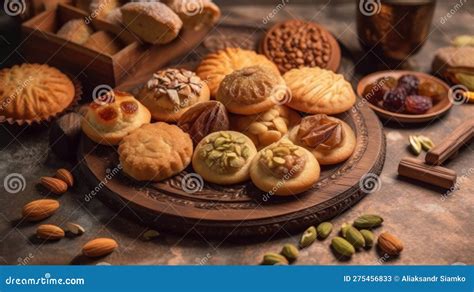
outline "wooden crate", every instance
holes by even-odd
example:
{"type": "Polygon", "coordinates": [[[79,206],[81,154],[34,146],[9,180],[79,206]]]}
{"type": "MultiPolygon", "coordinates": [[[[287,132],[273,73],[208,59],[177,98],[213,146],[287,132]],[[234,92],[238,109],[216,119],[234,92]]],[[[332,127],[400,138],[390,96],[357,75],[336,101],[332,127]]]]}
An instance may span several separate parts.
{"type": "Polygon", "coordinates": [[[170,43],[165,45],[151,45],[144,43],[136,36],[126,29],[101,20],[96,18],[92,18],[84,11],[66,4],[59,4],[55,10],[47,10],[24,22],[22,26],[23,40],[20,47],[21,54],[29,62],[46,63],[72,75],[82,82],[87,92],[91,92],[94,87],[105,84],[115,88],[125,83],[129,86],[141,82],[150,77],[153,72],[178,57],[189,52],[202,40],[211,28],[207,28],[197,32],[192,30],[183,29],[178,37],[170,43]],[[72,19],[82,19],[88,22],[95,31],[107,31],[116,35],[124,44],[123,48],[112,56],[100,53],[91,49],[64,39],[55,34],[63,24],[72,19]]]}

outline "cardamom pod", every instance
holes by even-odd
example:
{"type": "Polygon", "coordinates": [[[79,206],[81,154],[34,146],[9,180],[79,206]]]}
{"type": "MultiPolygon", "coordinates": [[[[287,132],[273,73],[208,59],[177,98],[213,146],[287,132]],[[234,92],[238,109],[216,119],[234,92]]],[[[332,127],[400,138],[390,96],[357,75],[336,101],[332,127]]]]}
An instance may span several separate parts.
{"type": "Polygon", "coordinates": [[[414,136],[410,135],[409,138],[410,148],[414,154],[419,155],[421,152],[422,146],[417,136],[414,136]]]}
{"type": "Polygon", "coordinates": [[[365,242],[365,246],[368,247],[369,247],[373,246],[374,240],[374,234],[370,231],[365,229],[361,229],[360,232],[364,238],[365,242]]]}
{"type": "Polygon", "coordinates": [[[288,265],[288,261],[284,256],[277,253],[275,253],[271,252],[264,255],[262,263],[264,265],[288,265]]]}
{"type": "Polygon", "coordinates": [[[419,136],[417,137],[422,147],[425,151],[428,151],[435,146],[431,139],[425,136],[419,136]]]}
{"type": "Polygon", "coordinates": [[[359,229],[371,229],[380,226],[384,220],[383,219],[383,218],[377,215],[370,214],[366,214],[359,217],[354,221],[353,226],[359,229]]]}
{"type": "Polygon", "coordinates": [[[282,249],[281,253],[288,261],[292,261],[296,260],[299,254],[299,250],[292,244],[285,244],[282,249]]]}
{"type": "Polygon", "coordinates": [[[317,231],[315,227],[313,226],[311,226],[304,232],[300,240],[300,247],[303,248],[304,248],[310,245],[316,240],[317,236],[317,231]]]}
{"type": "Polygon", "coordinates": [[[348,228],[351,227],[351,224],[346,222],[342,224],[341,228],[340,233],[342,236],[343,237],[345,238],[346,237],[346,233],[348,228]]]}
{"type": "Polygon", "coordinates": [[[317,228],[317,235],[322,239],[326,239],[332,231],[333,226],[332,225],[330,222],[323,222],[319,224],[317,228]]]}
{"type": "Polygon", "coordinates": [[[362,234],[355,228],[351,226],[347,229],[347,230],[345,238],[350,243],[357,249],[365,246],[365,240],[362,234]]]}
{"type": "Polygon", "coordinates": [[[331,245],[334,250],[338,253],[344,256],[350,257],[351,256],[355,253],[355,249],[348,241],[341,237],[337,236],[332,239],[331,245]]]}

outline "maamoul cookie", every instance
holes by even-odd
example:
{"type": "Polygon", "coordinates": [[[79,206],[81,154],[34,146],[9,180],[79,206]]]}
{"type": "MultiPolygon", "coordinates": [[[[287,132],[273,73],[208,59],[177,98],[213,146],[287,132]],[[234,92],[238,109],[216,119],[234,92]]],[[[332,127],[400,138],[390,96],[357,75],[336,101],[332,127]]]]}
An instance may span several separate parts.
{"type": "Polygon", "coordinates": [[[249,179],[249,167],[253,157],[257,152],[255,147],[252,142],[248,137],[241,133],[233,131],[221,131],[212,133],[204,138],[196,147],[193,157],[192,164],[195,171],[207,181],[223,185],[235,184],[249,179]]]}
{"type": "Polygon", "coordinates": [[[21,65],[16,65],[10,68],[0,70],[0,116],[17,120],[44,120],[61,112],[69,106],[73,102],[75,95],[75,88],[73,82],[64,74],[57,69],[47,65],[33,64],[23,64],[21,65]]]}
{"type": "Polygon", "coordinates": [[[354,133],[348,124],[341,120],[336,118],[327,116],[323,114],[308,116],[302,119],[301,123],[290,131],[289,138],[294,143],[308,149],[315,157],[321,165],[327,165],[334,164],[347,160],[352,154],[356,145],[356,138],[354,133]]]}
{"type": "Polygon", "coordinates": [[[82,129],[89,138],[97,143],[107,145],[116,145],[128,134],[142,125],[150,122],[151,118],[150,111],[130,94],[118,91],[114,91],[104,96],[104,102],[99,101],[95,101],[89,104],[82,123],[82,129]]]}
{"type": "Polygon", "coordinates": [[[293,69],[287,72],[283,76],[292,93],[292,98],[286,105],[300,111],[310,113],[335,114],[341,113],[351,108],[355,102],[356,97],[351,85],[341,74],[337,74],[331,71],[316,67],[312,68],[304,67],[305,68],[293,69]]]}
{"type": "Polygon", "coordinates": [[[302,147],[295,145],[285,138],[280,141],[272,144],[259,151],[252,161],[250,168],[250,175],[253,183],[261,190],[266,192],[270,195],[277,195],[281,196],[294,195],[305,191],[312,187],[317,181],[320,175],[320,167],[318,162],[310,152],[302,147]]]}
{"type": "Polygon", "coordinates": [[[251,66],[258,65],[265,66],[269,70],[279,74],[278,68],[264,56],[249,50],[245,50],[238,48],[226,48],[226,49],[207,55],[201,62],[196,71],[200,78],[206,82],[210,88],[211,96],[215,97],[217,93],[220,84],[224,77],[236,70],[251,66]]]}
{"type": "Polygon", "coordinates": [[[221,82],[217,93],[216,100],[222,102],[229,112],[238,114],[247,115],[257,114],[270,109],[276,104],[284,100],[287,93],[287,88],[283,79],[279,74],[267,69],[266,67],[257,65],[237,70],[226,76],[221,82]]]}
{"type": "Polygon", "coordinates": [[[197,103],[209,100],[210,96],[208,86],[194,72],[184,69],[180,69],[168,68],[170,69],[161,70],[153,74],[153,76],[146,84],[139,93],[139,99],[150,111],[154,119],[161,121],[165,121],[176,122],[185,111],[191,106],[197,103]]]}
{"type": "Polygon", "coordinates": [[[180,18],[183,22],[183,27],[190,28],[196,30],[198,30],[204,27],[212,25],[217,22],[221,14],[219,7],[210,0],[167,0],[169,1],[164,1],[180,18]]]}
{"type": "Polygon", "coordinates": [[[125,173],[131,177],[139,181],[160,181],[175,175],[185,169],[191,161],[193,150],[193,146],[192,141],[188,134],[184,133],[179,127],[161,122],[146,124],[133,131],[123,139],[118,148],[119,159],[125,173]]]}
{"type": "Polygon", "coordinates": [[[88,38],[92,35],[93,32],[92,28],[87,25],[83,19],[74,19],[67,22],[58,30],[57,35],[62,38],[78,44],[82,44],[86,42],[88,38]]]}
{"type": "Polygon", "coordinates": [[[180,18],[168,7],[165,4],[157,2],[132,2],[126,4],[121,8],[123,24],[134,33],[139,36],[142,40],[152,44],[165,44],[170,42],[176,38],[183,24],[180,18]]]}
{"type": "Polygon", "coordinates": [[[255,115],[245,116],[237,115],[233,115],[231,119],[232,123],[231,124],[232,129],[243,133],[249,137],[254,143],[258,150],[280,140],[291,128],[299,123],[301,119],[300,115],[295,111],[284,106],[277,105],[269,110],[255,115]]]}

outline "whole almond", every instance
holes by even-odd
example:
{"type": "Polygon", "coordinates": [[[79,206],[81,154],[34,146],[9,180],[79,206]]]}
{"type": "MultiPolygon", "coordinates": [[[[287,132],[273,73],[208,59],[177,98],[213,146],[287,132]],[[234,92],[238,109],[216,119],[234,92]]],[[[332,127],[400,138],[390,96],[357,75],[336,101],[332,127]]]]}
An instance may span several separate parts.
{"type": "Polygon", "coordinates": [[[383,232],[385,233],[380,234],[378,238],[377,244],[381,250],[389,255],[395,256],[399,254],[403,249],[403,243],[394,235],[390,233],[386,232],[383,232]]]}
{"type": "Polygon", "coordinates": [[[74,179],[72,173],[66,169],[62,168],[56,171],[56,173],[55,177],[63,181],[70,187],[72,187],[74,183],[74,179]]]}
{"type": "Polygon", "coordinates": [[[41,180],[41,184],[47,189],[55,194],[61,194],[67,191],[68,186],[66,182],[57,178],[51,177],[42,177],[41,180]]]}
{"type": "Polygon", "coordinates": [[[38,238],[49,240],[58,240],[64,237],[66,235],[65,234],[64,230],[57,226],[52,224],[43,224],[37,227],[36,234],[38,238]]]}
{"type": "Polygon", "coordinates": [[[31,202],[27,204],[23,207],[22,214],[25,219],[29,221],[38,221],[49,217],[54,214],[59,207],[59,203],[57,200],[47,199],[36,200],[31,202]]]}
{"type": "Polygon", "coordinates": [[[97,238],[88,242],[84,245],[82,249],[82,253],[86,256],[91,257],[100,257],[108,254],[114,251],[118,246],[117,242],[115,240],[108,238],[97,238]]]}

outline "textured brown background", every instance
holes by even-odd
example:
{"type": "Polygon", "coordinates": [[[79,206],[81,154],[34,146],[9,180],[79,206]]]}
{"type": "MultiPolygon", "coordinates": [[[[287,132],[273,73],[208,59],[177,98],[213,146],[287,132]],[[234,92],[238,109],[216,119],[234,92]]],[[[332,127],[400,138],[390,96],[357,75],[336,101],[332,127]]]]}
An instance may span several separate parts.
{"type": "MultiPolygon", "coordinates": [[[[60,224],[71,221],[81,224],[87,231],[81,237],[50,243],[43,243],[36,240],[34,234],[36,224],[19,224],[21,209],[25,203],[44,196],[36,186],[40,176],[52,174],[57,167],[74,167],[58,160],[48,151],[47,138],[47,127],[22,130],[0,124],[0,190],[0,264],[95,264],[104,262],[121,265],[128,264],[258,264],[266,251],[279,251],[283,243],[297,243],[299,235],[271,239],[265,242],[229,242],[225,240],[209,240],[203,237],[179,236],[164,233],[155,241],[145,242],[139,237],[147,228],[139,224],[140,217],[126,218],[110,210],[97,199],[85,202],[83,198],[89,191],[81,182],[81,178],[76,176],[77,186],[59,198],[62,207],[58,213],[43,222],[60,224]],[[82,245],[88,240],[98,236],[112,237],[118,241],[120,248],[110,256],[93,261],[78,256],[82,245]],[[16,194],[7,193],[3,187],[3,178],[14,172],[21,173],[26,179],[26,190],[16,194]]],[[[342,222],[351,221],[361,213],[377,213],[385,218],[384,226],[375,232],[390,231],[398,235],[405,243],[405,250],[399,258],[388,261],[373,249],[357,253],[347,264],[377,264],[383,262],[390,264],[450,264],[457,263],[474,264],[474,253],[472,249],[474,206],[474,153],[472,143],[464,148],[460,154],[448,162],[447,166],[457,171],[461,179],[458,189],[444,197],[442,191],[397,178],[396,169],[400,158],[410,155],[406,148],[407,135],[420,134],[430,136],[435,142],[440,141],[465,119],[474,119],[474,105],[453,106],[449,114],[443,118],[424,125],[403,128],[396,124],[387,125],[385,129],[387,140],[387,158],[381,178],[381,189],[369,195],[358,204],[332,221],[338,230],[342,222]]],[[[362,55],[358,45],[354,20],[356,6],[354,1],[327,1],[309,4],[295,3],[291,1],[271,21],[297,17],[311,19],[323,24],[352,52],[356,61],[362,55]]],[[[423,49],[408,63],[417,70],[428,71],[436,47],[447,45],[453,36],[460,34],[473,33],[473,11],[466,6],[456,12],[444,25],[439,20],[459,1],[438,1],[430,37],[423,49]]],[[[263,18],[273,10],[278,1],[273,4],[255,6],[233,5],[234,1],[222,1],[223,22],[261,24],[263,18]]],[[[297,264],[342,264],[332,253],[327,239],[301,251],[297,264]]],[[[357,67],[357,72],[375,69],[363,63],[357,67]]],[[[360,75],[356,74],[352,79],[354,84],[360,75]]]]}

